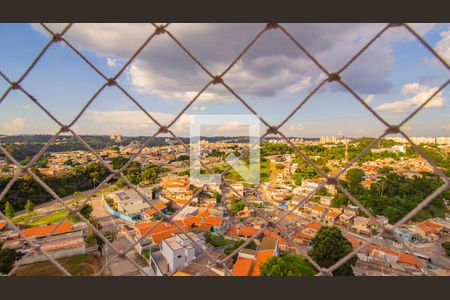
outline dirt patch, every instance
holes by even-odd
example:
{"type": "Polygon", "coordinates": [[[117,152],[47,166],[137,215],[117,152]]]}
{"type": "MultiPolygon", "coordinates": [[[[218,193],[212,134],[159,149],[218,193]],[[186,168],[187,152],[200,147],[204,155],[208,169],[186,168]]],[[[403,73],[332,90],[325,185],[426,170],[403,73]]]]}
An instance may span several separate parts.
{"type": "MultiPolygon", "coordinates": [[[[101,268],[101,263],[99,259],[96,255],[84,254],[56,260],[73,276],[88,276],[93,275],[98,272],[101,268]]],[[[54,265],[50,261],[46,261],[20,266],[15,273],[16,276],[60,276],[65,275],[54,265]]]]}

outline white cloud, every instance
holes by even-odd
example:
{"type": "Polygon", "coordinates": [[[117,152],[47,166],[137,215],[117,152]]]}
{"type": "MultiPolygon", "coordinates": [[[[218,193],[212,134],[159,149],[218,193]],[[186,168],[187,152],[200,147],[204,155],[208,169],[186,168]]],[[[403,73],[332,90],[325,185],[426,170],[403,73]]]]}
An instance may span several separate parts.
{"type": "Polygon", "coordinates": [[[436,45],[436,50],[445,60],[450,61],[450,26],[447,31],[441,33],[441,39],[436,45]]]}
{"type": "Polygon", "coordinates": [[[311,83],[311,77],[308,76],[297,83],[296,83],[292,85],[288,86],[288,90],[290,93],[294,93],[305,89],[309,87],[311,83]]]}
{"type": "Polygon", "coordinates": [[[1,133],[6,134],[16,134],[21,133],[23,132],[25,127],[26,119],[22,117],[18,117],[14,119],[13,120],[0,123],[3,132],[1,133]]]}
{"type": "MultiPolygon", "coordinates": [[[[158,128],[158,126],[146,115],[140,111],[105,111],[87,110],[81,119],[76,124],[78,133],[83,134],[92,134],[93,127],[96,134],[146,135],[145,136],[153,135],[158,128]]],[[[174,125],[170,129],[177,133],[181,133],[186,134],[189,127],[189,115],[182,115],[174,125]]],[[[167,125],[175,118],[174,114],[154,112],[150,114],[163,125],[167,125]]]]}
{"type": "Polygon", "coordinates": [[[344,136],[344,131],[341,129],[340,129],[336,131],[336,134],[339,136],[344,136]]]}
{"type": "Polygon", "coordinates": [[[117,59],[112,58],[108,57],[107,58],[107,65],[114,68],[115,67],[117,66],[117,59]]]}
{"type": "MultiPolygon", "coordinates": [[[[418,83],[411,83],[403,86],[402,91],[402,95],[412,95],[414,96],[405,99],[392,102],[382,104],[376,107],[375,110],[381,112],[391,112],[400,113],[410,109],[416,108],[422,104],[434,93],[438,90],[438,87],[429,87],[425,85],[418,83]]],[[[442,91],[438,92],[434,97],[424,108],[440,108],[445,106],[444,98],[442,95],[442,91]]]]}
{"type": "Polygon", "coordinates": [[[27,110],[31,109],[31,106],[29,105],[16,105],[16,108],[19,109],[27,110]]]}
{"type": "Polygon", "coordinates": [[[294,131],[292,132],[303,131],[305,129],[304,125],[299,123],[298,124],[294,124],[289,127],[289,130],[294,131]]]}
{"type": "Polygon", "coordinates": [[[441,128],[448,130],[450,130],[450,123],[449,123],[442,125],[441,128]]]}
{"type": "Polygon", "coordinates": [[[366,99],[365,98],[365,102],[368,104],[371,104],[373,101],[374,97],[375,96],[371,94],[369,95],[368,95],[366,99]]]}
{"type": "Polygon", "coordinates": [[[202,126],[201,129],[202,134],[209,135],[220,135],[243,136],[248,136],[249,134],[249,124],[244,124],[237,122],[230,122],[232,123],[221,125],[210,125],[202,126]]]}
{"type": "Polygon", "coordinates": [[[192,110],[197,111],[197,110],[202,111],[206,111],[207,109],[207,107],[205,106],[194,106],[193,105],[192,110]]]}
{"type": "MultiPolygon", "coordinates": [[[[229,72],[223,79],[240,94],[258,97],[270,97],[287,91],[292,92],[300,91],[310,88],[323,74],[288,38],[279,31],[274,30],[266,32],[229,72]]],[[[135,90],[169,99],[190,101],[210,79],[167,35],[157,35],[144,49],[125,72],[135,90]]],[[[265,24],[177,24],[170,24],[168,29],[214,74],[222,72],[227,66],[265,24]]],[[[312,52],[317,59],[330,69],[336,69],[340,67],[364,45],[385,24],[286,24],[287,29],[312,52]]],[[[98,56],[109,57],[127,60],[132,54],[155,29],[149,24],[74,24],[65,37],[78,48],[95,52],[98,56]]],[[[386,92],[391,86],[388,78],[394,67],[392,49],[389,43],[375,43],[344,74],[349,83],[356,91],[371,94],[386,92]]],[[[211,86],[199,99],[199,101],[226,100],[235,98],[221,86],[211,86]]],[[[405,39],[407,35],[401,35],[390,39],[397,40],[405,39]]],[[[430,30],[430,25],[425,26],[419,25],[422,31],[430,30]]],[[[62,27],[57,24],[48,24],[51,28],[62,27]]],[[[39,26],[32,26],[42,31],[39,26]]]]}

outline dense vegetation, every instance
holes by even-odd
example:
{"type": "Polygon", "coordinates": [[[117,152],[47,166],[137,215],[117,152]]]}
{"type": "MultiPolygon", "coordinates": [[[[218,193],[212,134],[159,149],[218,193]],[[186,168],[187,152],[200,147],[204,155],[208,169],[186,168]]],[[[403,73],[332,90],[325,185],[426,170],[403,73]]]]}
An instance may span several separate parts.
{"type": "Polygon", "coordinates": [[[275,256],[272,257],[267,260],[266,263],[262,264],[260,268],[260,276],[313,276],[316,272],[309,262],[304,258],[291,254],[284,254],[279,257],[275,256]]]}
{"type": "MultiPolygon", "coordinates": [[[[312,259],[318,263],[321,267],[329,268],[351,252],[353,250],[350,242],[344,237],[339,229],[335,227],[330,227],[322,226],[320,229],[312,240],[313,249],[309,253],[312,259]]],[[[353,275],[352,267],[356,262],[357,258],[354,256],[333,272],[333,275],[342,276],[349,276],[353,275]]]]}
{"type": "Polygon", "coordinates": [[[11,271],[13,267],[15,262],[19,260],[23,255],[23,254],[13,249],[7,247],[3,247],[3,243],[0,243],[0,274],[7,274],[11,271]]]}
{"type": "MultiPolygon", "coordinates": [[[[78,191],[87,190],[93,188],[95,182],[101,181],[107,177],[109,173],[100,163],[95,162],[82,166],[78,165],[67,173],[52,177],[48,177],[39,173],[38,169],[32,169],[58,196],[63,197],[71,195],[78,191]]],[[[7,201],[17,210],[23,209],[28,199],[35,204],[40,204],[54,199],[53,197],[44,190],[30,175],[27,174],[17,180],[0,203],[0,208],[3,210],[7,201]]],[[[0,190],[5,188],[12,177],[0,177],[0,190]]]]}
{"type": "MultiPolygon", "coordinates": [[[[158,166],[153,164],[149,164],[143,167],[141,165],[139,162],[133,161],[125,171],[123,172],[126,178],[133,184],[139,184],[144,182],[147,183],[154,183],[158,175],[161,170],[158,166]]],[[[118,169],[122,167],[128,160],[118,155],[112,163],[114,169],[118,169]]],[[[116,183],[117,187],[121,187],[125,186],[125,182],[120,178],[116,183]]]]}
{"type": "MultiPolygon", "coordinates": [[[[341,182],[349,191],[353,195],[367,208],[375,215],[383,215],[389,218],[390,223],[395,223],[415,207],[442,184],[442,180],[436,175],[429,173],[423,173],[421,177],[414,176],[412,179],[398,174],[388,167],[386,167],[379,171],[383,174],[377,182],[371,185],[370,189],[364,188],[361,184],[361,180],[365,173],[361,170],[356,168],[350,170],[346,175],[346,181],[341,182]]],[[[446,190],[415,216],[413,220],[418,221],[434,217],[444,217],[447,210],[444,199],[450,200],[450,191],[446,190]]],[[[349,203],[347,197],[339,192],[333,201],[332,206],[336,207],[349,203]]]]}

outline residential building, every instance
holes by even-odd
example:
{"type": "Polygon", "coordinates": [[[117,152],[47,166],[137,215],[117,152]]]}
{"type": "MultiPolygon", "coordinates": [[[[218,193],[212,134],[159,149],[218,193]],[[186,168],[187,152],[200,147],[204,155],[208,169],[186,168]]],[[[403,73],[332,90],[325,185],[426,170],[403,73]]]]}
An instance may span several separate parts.
{"type": "Polygon", "coordinates": [[[157,276],[163,276],[167,275],[169,276],[190,264],[194,260],[207,248],[203,240],[201,240],[193,231],[188,233],[179,233],[175,234],[171,237],[166,238],[162,240],[160,251],[152,252],[150,255],[150,265],[157,276]]]}
{"type": "Polygon", "coordinates": [[[370,227],[370,219],[366,217],[359,216],[355,216],[353,220],[353,224],[351,225],[351,229],[357,232],[362,234],[369,235],[371,234],[370,227]]]}
{"type": "Polygon", "coordinates": [[[262,239],[260,248],[258,250],[254,250],[244,249],[239,252],[236,262],[233,267],[232,272],[234,276],[260,276],[261,271],[260,270],[261,266],[271,257],[279,255],[278,240],[271,237],[266,236],[262,239]]]}

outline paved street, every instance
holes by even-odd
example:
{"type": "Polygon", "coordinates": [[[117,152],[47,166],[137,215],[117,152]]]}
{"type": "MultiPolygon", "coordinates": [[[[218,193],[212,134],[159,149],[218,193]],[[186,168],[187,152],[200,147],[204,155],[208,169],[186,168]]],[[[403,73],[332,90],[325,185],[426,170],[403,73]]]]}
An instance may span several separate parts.
{"type": "Polygon", "coordinates": [[[428,243],[424,245],[421,245],[417,247],[410,247],[414,250],[422,254],[424,254],[430,257],[433,264],[443,267],[448,268],[450,267],[450,259],[446,257],[445,256],[445,249],[440,245],[445,241],[449,241],[450,239],[450,238],[448,238],[444,240],[439,240],[438,242],[432,243],[428,243]]]}
{"type": "MultiPolygon", "coordinates": [[[[140,276],[141,272],[126,258],[116,258],[110,264],[109,268],[111,276],[140,276]]],[[[127,249],[131,244],[126,238],[122,236],[118,236],[116,240],[112,243],[116,248],[122,251],[127,249]]],[[[143,260],[139,254],[133,249],[128,252],[132,260],[144,268],[148,267],[147,263],[143,260]]],[[[105,254],[106,262],[110,262],[110,260],[116,255],[113,249],[106,249],[107,247],[105,249],[105,254]]],[[[155,274],[148,274],[153,276],[155,274]]]]}

